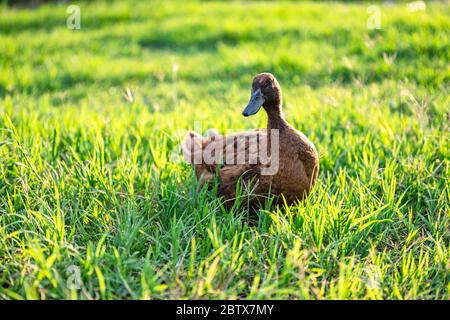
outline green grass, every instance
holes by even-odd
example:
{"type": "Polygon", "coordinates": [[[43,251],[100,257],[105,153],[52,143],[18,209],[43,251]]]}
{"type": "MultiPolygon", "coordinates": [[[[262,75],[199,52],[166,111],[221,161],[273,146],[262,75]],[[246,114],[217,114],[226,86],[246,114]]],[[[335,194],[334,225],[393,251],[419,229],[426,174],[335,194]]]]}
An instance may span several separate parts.
{"type": "Polygon", "coordinates": [[[147,4],[143,1],[130,3],[81,2],[81,30],[66,29],[66,4],[45,4],[36,9],[0,7],[0,299],[234,298],[353,299],[450,299],[449,108],[450,52],[450,9],[447,3],[428,3],[426,12],[409,12],[406,4],[382,5],[381,30],[367,29],[367,3],[159,3],[147,4]],[[200,121],[204,131],[212,126],[220,131],[256,128],[265,125],[265,114],[246,119],[240,114],[248,99],[252,77],[261,72],[273,72],[284,90],[284,108],[288,120],[314,142],[320,154],[321,171],[316,189],[305,202],[288,208],[260,208],[256,224],[249,223],[244,204],[226,211],[213,193],[198,188],[189,166],[178,161],[176,148],[184,133],[200,121]],[[81,280],[80,289],[66,285],[72,283],[78,267],[81,280]],[[130,88],[134,100],[124,98],[123,89],[130,88]]]}

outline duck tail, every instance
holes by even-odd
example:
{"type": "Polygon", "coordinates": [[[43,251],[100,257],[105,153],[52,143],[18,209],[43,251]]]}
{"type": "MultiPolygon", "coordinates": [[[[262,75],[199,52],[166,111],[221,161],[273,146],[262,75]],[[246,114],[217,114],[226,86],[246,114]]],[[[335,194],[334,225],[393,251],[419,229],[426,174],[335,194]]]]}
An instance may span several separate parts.
{"type": "Polygon", "coordinates": [[[203,137],[199,134],[195,132],[189,131],[181,143],[185,160],[192,165],[202,163],[203,141],[203,137]]]}

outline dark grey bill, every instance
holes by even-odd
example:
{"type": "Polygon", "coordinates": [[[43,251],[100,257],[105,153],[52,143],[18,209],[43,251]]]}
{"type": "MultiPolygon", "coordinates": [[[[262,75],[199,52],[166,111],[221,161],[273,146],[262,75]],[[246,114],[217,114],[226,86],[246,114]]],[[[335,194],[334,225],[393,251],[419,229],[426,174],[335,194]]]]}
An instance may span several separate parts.
{"type": "Polygon", "coordinates": [[[265,102],[265,98],[260,89],[259,89],[253,93],[252,94],[251,98],[247,106],[244,110],[242,114],[247,117],[248,116],[256,114],[264,103],[265,102]]]}

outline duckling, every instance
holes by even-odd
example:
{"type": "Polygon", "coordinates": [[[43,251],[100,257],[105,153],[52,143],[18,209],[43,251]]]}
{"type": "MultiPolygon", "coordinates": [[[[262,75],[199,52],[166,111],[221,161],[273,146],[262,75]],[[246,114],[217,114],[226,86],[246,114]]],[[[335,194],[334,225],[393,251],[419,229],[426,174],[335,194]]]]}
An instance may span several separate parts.
{"type": "Polygon", "coordinates": [[[202,185],[218,178],[218,195],[222,197],[230,204],[234,203],[239,182],[248,187],[252,196],[252,202],[261,198],[265,199],[269,195],[274,195],[277,203],[281,204],[285,201],[289,205],[297,201],[301,201],[307,197],[317,180],[319,169],[319,156],[313,143],[303,134],[294,128],[286,121],[282,109],[282,90],[277,80],[271,73],[261,73],[254,77],[252,84],[251,99],[242,114],[246,117],[256,114],[262,107],[267,113],[268,120],[266,128],[224,136],[215,133],[207,137],[203,137],[196,132],[189,132],[182,144],[186,160],[194,166],[196,176],[202,185]]]}

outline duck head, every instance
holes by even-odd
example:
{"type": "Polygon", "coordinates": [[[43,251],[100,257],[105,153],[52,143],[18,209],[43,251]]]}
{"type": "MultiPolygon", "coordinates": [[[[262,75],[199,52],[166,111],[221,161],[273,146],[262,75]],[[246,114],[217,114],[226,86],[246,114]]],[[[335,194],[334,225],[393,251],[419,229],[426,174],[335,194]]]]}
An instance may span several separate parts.
{"type": "Polygon", "coordinates": [[[272,74],[268,73],[261,73],[256,76],[253,80],[252,87],[252,91],[250,100],[247,106],[242,113],[245,117],[256,114],[262,106],[269,115],[273,113],[281,114],[281,105],[282,97],[281,88],[276,78],[272,74]]]}

